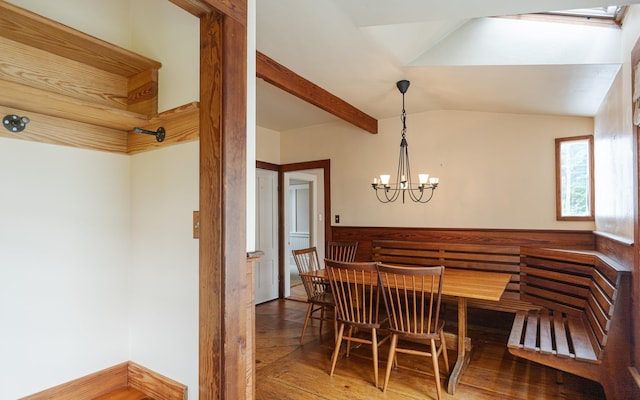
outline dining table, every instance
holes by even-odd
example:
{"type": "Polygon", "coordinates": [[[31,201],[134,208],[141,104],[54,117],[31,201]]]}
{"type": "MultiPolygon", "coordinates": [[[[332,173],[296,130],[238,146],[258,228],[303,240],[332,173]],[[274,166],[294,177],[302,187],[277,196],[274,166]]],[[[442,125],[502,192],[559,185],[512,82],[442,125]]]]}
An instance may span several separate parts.
{"type": "MultiPolygon", "coordinates": [[[[447,393],[454,394],[463,372],[470,362],[471,352],[471,340],[467,335],[467,316],[468,312],[467,305],[468,299],[476,299],[494,301],[499,301],[511,279],[511,275],[507,273],[451,268],[445,268],[442,286],[442,295],[448,297],[457,299],[457,318],[458,326],[457,333],[451,342],[447,339],[447,348],[455,348],[457,355],[456,361],[449,375],[447,393]]],[[[300,275],[322,279],[326,279],[325,269],[320,269],[300,275]]]]}

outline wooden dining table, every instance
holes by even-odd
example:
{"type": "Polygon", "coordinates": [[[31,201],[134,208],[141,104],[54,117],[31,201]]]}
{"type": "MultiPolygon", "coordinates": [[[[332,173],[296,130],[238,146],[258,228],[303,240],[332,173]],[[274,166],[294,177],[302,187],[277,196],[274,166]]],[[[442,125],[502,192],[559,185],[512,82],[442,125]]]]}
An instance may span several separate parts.
{"type": "MultiPolygon", "coordinates": [[[[455,394],[457,385],[464,370],[468,365],[470,360],[471,340],[467,335],[467,299],[479,299],[493,301],[499,301],[511,278],[510,274],[449,268],[445,268],[442,289],[442,295],[457,299],[458,311],[458,331],[452,341],[447,340],[447,348],[455,348],[457,352],[457,358],[453,368],[449,375],[447,391],[451,394],[455,394]]],[[[301,274],[303,276],[326,279],[326,273],[324,269],[301,274]]]]}

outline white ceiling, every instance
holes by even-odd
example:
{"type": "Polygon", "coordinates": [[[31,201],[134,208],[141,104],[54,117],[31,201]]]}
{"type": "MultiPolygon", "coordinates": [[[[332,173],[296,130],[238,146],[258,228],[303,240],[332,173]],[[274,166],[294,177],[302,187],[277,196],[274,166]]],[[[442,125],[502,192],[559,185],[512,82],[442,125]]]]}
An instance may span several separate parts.
{"type": "MultiPolygon", "coordinates": [[[[257,50],[377,119],[400,115],[401,97],[394,83],[401,79],[410,79],[411,85],[406,95],[407,114],[433,110],[457,110],[594,116],[621,65],[620,30],[614,28],[487,17],[612,5],[603,0],[393,0],[257,0],[257,50]]],[[[258,79],[257,86],[257,125],[280,131],[329,122],[337,118],[258,79]]],[[[627,0],[628,5],[640,0],[627,0]]]]}

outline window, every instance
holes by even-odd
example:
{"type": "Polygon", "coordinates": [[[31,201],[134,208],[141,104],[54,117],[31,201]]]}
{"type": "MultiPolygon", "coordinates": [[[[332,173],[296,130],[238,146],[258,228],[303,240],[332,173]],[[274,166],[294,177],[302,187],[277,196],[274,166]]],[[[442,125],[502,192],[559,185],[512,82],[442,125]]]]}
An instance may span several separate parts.
{"type": "Polygon", "coordinates": [[[580,137],[559,138],[555,140],[556,158],[556,204],[557,220],[594,220],[593,162],[593,136],[578,136],[580,137]]]}

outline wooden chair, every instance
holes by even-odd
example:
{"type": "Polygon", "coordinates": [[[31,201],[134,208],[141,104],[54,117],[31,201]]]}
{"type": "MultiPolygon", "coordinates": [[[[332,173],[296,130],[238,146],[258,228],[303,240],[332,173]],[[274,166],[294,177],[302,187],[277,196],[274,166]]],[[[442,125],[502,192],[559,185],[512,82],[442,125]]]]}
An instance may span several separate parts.
{"type": "Polygon", "coordinates": [[[303,339],[310,319],[316,319],[320,321],[320,332],[322,332],[322,325],[324,320],[333,320],[333,317],[328,317],[327,314],[332,314],[334,307],[333,300],[329,286],[325,280],[321,278],[303,277],[303,273],[311,272],[321,269],[316,248],[312,247],[310,248],[300,249],[292,251],[295,262],[307,295],[307,299],[308,307],[304,322],[300,339],[300,343],[303,344],[303,339]],[[320,311],[320,317],[313,314],[320,311]]]}
{"type": "Polygon", "coordinates": [[[326,249],[326,253],[325,258],[336,261],[347,262],[354,262],[356,258],[356,254],[358,245],[358,241],[348,242],[334,242],[332,241],[327,243],[326,249]]]}
{"type": "Polygon", "coordinates": [[[439,318],[444,267],[407,267],[378,264],[378,277],[389,320],[389,329],[391,333],[391,341],[384,383],[383,392],[386,391],[393,363],[397,362],[396,353],[402,353],[432,357],[437,394],[437,398],[441,400],[441,385],[438,359],[439,355],[443,355],[446,370],[449,371],[449,365],[444,334],[444,321],[439,318]],[[429,342],[431,351],[422,351],[411,348],[398,347],[398,338],[421,342],[429,342]],[[435,345],[438,340],[440,345],[435,345]]]}
{"type": "Polygon", "coordinates": [[[337,336],[333,353],[330,374],[332,376],[335,368],[342,341],[347,340],[346,357],[350,354],[351,342],[370,344],[372,349],[375,386],[378,387],[378,347],[387,340],[388,336],[379,341],[378,332],[382,324],[386,323],[386,318],[382,318],[379,314],[379,290],[377,286],[377,271],[375,262],[357,263],[342,262],[325,259],[325,267],[333,296],[338,327],[337,336]],[[359,333],[363,331],[370,331],[371,339],[356,336],[354,329],[359,333]],[[344,334],[345,326],[349,328],[344,334]]]}

